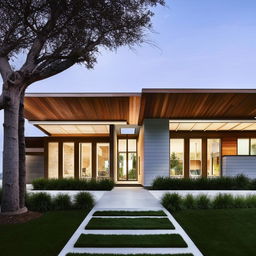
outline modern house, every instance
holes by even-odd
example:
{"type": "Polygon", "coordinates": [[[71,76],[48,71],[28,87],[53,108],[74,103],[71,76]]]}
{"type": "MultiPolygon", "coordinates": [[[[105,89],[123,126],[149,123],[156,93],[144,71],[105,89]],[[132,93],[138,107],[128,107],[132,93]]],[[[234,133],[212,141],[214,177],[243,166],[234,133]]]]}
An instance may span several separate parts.
{"type": "Polygon", "coordinates": [[[109,93],[27,94],[25,100],[25,117],[34,125],[45,133],[46,137],[26,137],[26,143],[27,183],[37,177],[56,178],[113,178],[117,184],[140,184],[148,187],[156,176],[191,177],[201,177],[234,176],[240,173],[256,179],[256,90],[198,89],[143,89],[141,93],[109,93]]]}

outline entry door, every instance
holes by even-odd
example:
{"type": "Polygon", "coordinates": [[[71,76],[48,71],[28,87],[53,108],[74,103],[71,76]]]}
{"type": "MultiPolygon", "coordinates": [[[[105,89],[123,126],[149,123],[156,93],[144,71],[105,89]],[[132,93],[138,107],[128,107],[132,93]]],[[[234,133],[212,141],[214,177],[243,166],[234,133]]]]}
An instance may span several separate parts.
{"type": "Polygon", "coordinates": [[[136,181],[137,179],[137,140],[135,139],[118,139],[118,176],[118,181],[136,181]]]}

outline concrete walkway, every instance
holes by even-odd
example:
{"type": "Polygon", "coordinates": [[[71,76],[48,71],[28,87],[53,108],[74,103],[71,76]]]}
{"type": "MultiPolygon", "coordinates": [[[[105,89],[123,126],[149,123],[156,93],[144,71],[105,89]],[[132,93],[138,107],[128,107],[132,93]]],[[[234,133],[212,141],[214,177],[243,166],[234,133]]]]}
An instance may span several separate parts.
{"type": "Polygon", "coordinates": [[[96,208],[114,208],[112,209],[121,208],[161,208],[161,205],[159,201],[155,199],[153,195],[148,192],[148,191],[141,187],[116,187],[111,191],[109,191],[105,193],[97,203],[95,207],[96,208]]]}
{"type": "MultiPolygon", "coordinates": [[[[65,256],[69,253],[95,253],[104,254],[108,253],[113,254],[179,254],[191,253],[195,256],[203,256],[202,254],[190,238],[169,212],[163,208],[159,201],[146,189],[137,187],[118,187],[110,191],[105,193],[86,217],[67,243],[58,256],[65,256]],[[85,227],[87,224],[93,217],[94,212],[99,210],[124,210],[129,211],[134,210],[138,211],[143,210],[163,210],[176,229],[173,230],[86,230],[85,227]],[[74,245],[80,236],[82,234],[104,234],[108,235],[113,234],[129,234],[133,235],[154,234],[179,234],[184,240],[188,246],[187,248],[75,248],[74,245]]],[[[102,216],[99,218],[110,218],[106,216],[102,216]]],[[[123,216],[120,218],[130,218],[127,216],[123,216]]],[[[139,217],[133,216],[132,218],[141,218],[139,217]]],[[[111,218],[118,218],[118,216],[113,217],[111,218]]]]}

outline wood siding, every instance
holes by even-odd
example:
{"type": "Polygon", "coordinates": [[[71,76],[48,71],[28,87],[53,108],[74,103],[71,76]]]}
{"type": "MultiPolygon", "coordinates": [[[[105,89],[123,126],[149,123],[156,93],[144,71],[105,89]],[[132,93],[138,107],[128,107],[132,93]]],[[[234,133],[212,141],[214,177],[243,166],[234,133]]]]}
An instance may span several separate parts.
{"type": "Polygon", "coordinates": [[[229,155],[237,155],[237,138],[235,137],[231,137],[229,138],[222,138],[222,156],[229,155]]]}

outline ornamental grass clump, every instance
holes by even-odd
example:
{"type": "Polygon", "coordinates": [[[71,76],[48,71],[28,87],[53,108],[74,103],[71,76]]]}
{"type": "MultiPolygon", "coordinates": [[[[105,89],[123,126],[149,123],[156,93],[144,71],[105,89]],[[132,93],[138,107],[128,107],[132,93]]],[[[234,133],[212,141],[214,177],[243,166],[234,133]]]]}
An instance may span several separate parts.
{"type": "Polygon", "coordinates": [[[194,201],[196,201],[193,196],[194,195],[188,194],[184,197],[186,198],[183,198],[183,205],[185,209],[194,209],[196,206],[196,202],[194,201]]]}
{"type": "Polygon", "coordinates": [[[52,204],[52,199],[50,195],[47,193],[41,192],[39,193],[32,193],[27,195],[26,199],[27,199],[26,203],[29,210],[34,211],[45,212],[51,210],[53,205],[52,204]]]}
{"type": "Polygon", "coordinates": [[[205,194],[201,194],[199,195],[195,198],[195,200],[196,208],[201,209],[207,209],[211,208],[211,202],[210,198],[206,195],[205,194]]]}
{"type": "Polygon", "coordinates": [[[234,206],[234,197],[230,194],[218,194],[213,200],[212,205],[213,203],[213,208],[217,209],[234,208],[235,204],[234,206]]]}
{"type": "Polygon", "coordinates": [[[53,200],[53,206],[54,210],[65,210],[72,209],[72,205],[70,197],[68,194],[58,194],[53,200]]]}
{"type": "Polygon", "coordinates": [[[250,208],[256,208],[256,195],[250,195],[246,196],[245,200],[246,202],[247,207],[250,208]]]}
{"type": "Polygon", "coordinates": [[[80,209],[89,210],[94,207],[95,202],[93,197],[90,193],[86,192],[81,192],[77,194],[76,193],[74,200],[74,206],[76,209],[80,209]]]}
{"type": "Polygon", "coordinates": [[[243,175],[239,175],[235,177],[221,177],[207,178],[203,177],[199,178],[184,178],[162,177],[158,177],[154,180],[152,184],[151,189],[156,190],[247,190],[256,189],[256,179],[250,179],[243,175]]]}
{"type": "Polygon", "coordinates": [[[111,190],[114,186],[114,181],[110,179],[102,179],[98,180],[94,179],[78,179],[70,178],[56,179],[52,179],[38,178],[40,179],[36,179],[32,182],[34,190],[111,190]]]}
{"type": "Polygon", "coordinates": [[[162,199],[162,204],[165,208],[171,212],[175,212],[181,210],[182,208],[182,198],[179,194],[175,193],[166,193],[162,199]]]}

